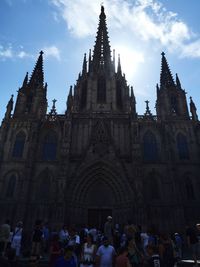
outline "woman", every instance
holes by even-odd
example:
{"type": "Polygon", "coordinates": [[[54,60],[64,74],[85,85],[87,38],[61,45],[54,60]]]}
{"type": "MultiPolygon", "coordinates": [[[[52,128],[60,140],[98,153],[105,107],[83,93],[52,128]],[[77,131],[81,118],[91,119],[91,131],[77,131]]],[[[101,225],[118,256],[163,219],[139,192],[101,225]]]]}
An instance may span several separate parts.
{"type": "Polygon", "coordinates": [[[86,240],[86,244],[85,242],[82,249],[81,262],[80,267],[94,267],[94,262],[96,251],[96,247],[93,242],[93,238],[91,234],[88,234],[86,240]]]}
{"type": "Polygon", "coordinates": [[[50,252],[49,267],[54,267],[57,260],[60,257],[61,253],[61,249],[59,241],[59,237],[58,234],[56,234],[52,237],[52,241],[50,247],[50,252]]]}
{"type": "Polygon", "coordinates": [[[16,256],[17,257],[19,257],[20,256],[21,244],[23,227],[23,223],[21,221],[17,223],[17,226],[16,226],[11,239],[11,246],[14,250],[15,248],[16,256]]]}
{"type": "Polygon", "coordinates": [[[128,241],[128,258],[132,267],[138,267],[142,264],[140,264],[143,258],[142,254],[141,254],[136,245],[134,238],[133,238],[129,240],[128,241]]]}

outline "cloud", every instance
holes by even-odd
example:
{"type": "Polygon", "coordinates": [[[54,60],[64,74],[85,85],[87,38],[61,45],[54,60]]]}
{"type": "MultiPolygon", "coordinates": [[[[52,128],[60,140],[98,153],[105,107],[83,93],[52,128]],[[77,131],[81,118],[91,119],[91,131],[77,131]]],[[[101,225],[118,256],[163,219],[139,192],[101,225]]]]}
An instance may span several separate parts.
{"type": "Polygon", "coordinates": [[[60,57],[60,51],[55,45],[51,45],[53,46],[45,47],[43,48],[44,54],[46,58],[53,57],[57,59],[59,62],[61,58],[60,57]]]}
{"type": "Polygon", "coordinates": [[[12,58],[13,56],[13,54],[12,47],[10,46],[6,48],[1,45],[0,46],[0,58],[4,59],[8,58],[12,58]]]}
{"type": "MultiPolygon", "coordinates": [[[[12,46],[12,44],[10,44],[6,46],[0,45],[0,59],[5,61],[7,59],[16,59],[35,58],[35,54],[31,53],[25,51],[23,46],[21,44],[19,48],[14,49],[12,46]]],[[[60,52],[58,48],[54,45],[50,46],[48,46],[43,48],[44,53],[46,58],[52,57],[58,60],[60,60],[60,52]]]]}
{"type": "MultiPolygon", "coordinates": [[[[136,45],[141,46],[151,45],[151,47],[155,47],[161,50],[167,50],[171,52],[179,53],[180,56],[185,57],[200,57],[199,53],[198,44],[200,41],[200,37],[192,31],[188,25],[176,13],[166,9],[163,4],[156,0],[137,0],[133,1],[125,0],[105,0],[104,3],[105,9],[108,10],[107,14],[107,18],[109,25],[109,31],[118,36],[120,30],[130,38],[131,34],[131,39],[136,45]]],[[[65,21],[68,29],[76,38],[83,38],[89,35],[93,35],[96,30],[97,20],[100,9],[101,0],[86,1],[84,0],[50,0],[65,21]]]]}

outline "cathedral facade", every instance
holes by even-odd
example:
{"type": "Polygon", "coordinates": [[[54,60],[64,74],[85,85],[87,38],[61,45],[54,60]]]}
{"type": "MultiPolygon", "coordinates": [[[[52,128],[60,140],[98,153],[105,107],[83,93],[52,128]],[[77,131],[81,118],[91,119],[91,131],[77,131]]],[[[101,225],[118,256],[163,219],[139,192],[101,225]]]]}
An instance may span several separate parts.
{"type": "Polygon", "coordinates": [[[120,57],[115,64],[115,53],[111,54],[104,7],[102,6],[94,49],[88,58],[84,56],[82,71],[79,75],[76,85],[70,88],[67,103],[66,114],[57,114],[54,99],[52,109],[47,115],[47,86],[44,82],[43,65],[43,51],[39,56],[31,76],[26,75],[22,85],[18,92],[17,99],[14,106],[13,95],[7,105],[5,116],[2,122],[0,130],[0,196],[1,220],[9,219],[13,222],[23,220],[25,224],[31,226],[37,218],[47,222],[54,226],[60,226],[64,223],[82,224],[86,223],[100,227],[108,215],[112,215],[114,222],[122,224],[129,220],[135,223],[143,225],[155,224],[164,229],[180,229],[190,222],[197,222],[200,217],[200,125],[193,100],[190,98],[190,115],[185,93],[178,77],[174,80],[164,53],[162,53],[160,83],[157,87],[156,115],[152,115],[146,100],[146,110],[144,115],[138,115],[136,109],[136,102],[133,88],[128,86],[120,64],[120,57]]]}

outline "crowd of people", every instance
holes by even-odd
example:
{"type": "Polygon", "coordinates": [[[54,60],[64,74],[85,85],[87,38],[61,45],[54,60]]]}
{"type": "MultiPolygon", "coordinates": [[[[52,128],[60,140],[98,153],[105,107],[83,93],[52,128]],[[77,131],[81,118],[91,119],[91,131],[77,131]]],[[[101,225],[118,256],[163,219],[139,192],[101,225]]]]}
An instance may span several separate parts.
{"type": "Polygon", "coordinates": [[[29,238],[29,244],[23,229],[23,224],[20,220],[12,231],[8,220],[0,226],[0,254],[1,258],[6,258],[16,264],[29,247],[30,266],[38,266],[37,262],[44,257],[48,257],[48,266],[51,267],[144,267],[174,267],[177,262],[183,258],[183,248],[184,242],[191,251],[195,266],[198,266],[197,261],[199,257],[200,247],[200,223],[193,227],[187,227],[185,234],[186,239],[180,233],[174,233],[171,235],[164,233],[158,233],[157,229],[152,226],[145,232],[142,227],[129,223],[122,227],[118,224],[113,224],[111,216],[108,216],[103,228],[101,231],[93,226],[89,228],[85,226],[79,229],[74,226],[69,227],[65,225],[58,231],[54,230],[50,230],[48,223],[43,224],[40,220],[36,221],[35,226],[29,238]]]}

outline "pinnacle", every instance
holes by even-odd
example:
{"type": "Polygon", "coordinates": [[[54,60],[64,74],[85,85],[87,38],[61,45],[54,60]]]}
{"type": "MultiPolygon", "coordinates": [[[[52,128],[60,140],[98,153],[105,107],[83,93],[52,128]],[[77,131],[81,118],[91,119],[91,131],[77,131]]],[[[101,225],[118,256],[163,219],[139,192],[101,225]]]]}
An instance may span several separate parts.
{"type": "Polygon", "coordinates": [[[175,86],[175,85],[172,74],[171,73],[167,60],[165,56],[165,53],[163,52],[160,54],[162,55],[161,66],[160,84],[160,87],[166,88],[171,86],[175,86]]]}

